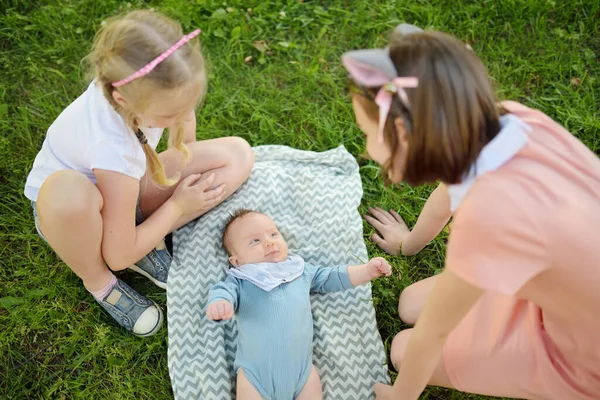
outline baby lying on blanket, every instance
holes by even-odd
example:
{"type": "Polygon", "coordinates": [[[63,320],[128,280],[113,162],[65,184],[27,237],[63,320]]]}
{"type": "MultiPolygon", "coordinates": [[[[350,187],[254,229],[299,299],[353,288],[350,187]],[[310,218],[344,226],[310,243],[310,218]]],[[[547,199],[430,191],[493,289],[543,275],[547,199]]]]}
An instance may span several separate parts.
{"type": "Polygon", "coordinates": [[[225,280],[214,285],[210,291],[206,313],[210,320],[229,320],[236,312],[238,329],[235,369],[237,376],[237,396],[238,400],[249,399],[308,399],[313,400],[322,398],[322,391],[319,375],[312,363],[313,323],[311,311],[310,294],[340,291],[368,282],[383,275],[389,276],[392,269],[384,258],[375,258],[364,264],[355,266],[319,267],[308,264],[299,256],[288,253],[288,246],[272,219],[265,214],[248,210],[240,210],[230,218],[223,235],[223,245],[230,256],[229,260],[232,265],[225,280]]]}

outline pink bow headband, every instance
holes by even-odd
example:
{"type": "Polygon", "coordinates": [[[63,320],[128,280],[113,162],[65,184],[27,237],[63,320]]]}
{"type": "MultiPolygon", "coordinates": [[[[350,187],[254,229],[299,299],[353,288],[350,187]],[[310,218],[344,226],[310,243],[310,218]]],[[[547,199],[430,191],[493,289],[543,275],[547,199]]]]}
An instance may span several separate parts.
{"type": "Polygon", "coordinates": [[[389,83],[381,87],[375,98],[375,102],[379,107],[378,143],[383,143],[383,137],[384,128],[393,98],[393,94],[397,94],[408,109],[410,104],[406,92],[403,88],[414,88],[418,87],[418,78],[414,77],[399,77],[394,79],[389,83]]]}
{"type": "Polygon", "coordinates": [[[151,72],[154,68],[172,54],[178,49],[198,35],[202,31],[199,29],[197,29],[187,35],[185,35],[177,42],[172,46],[149,63],[141,68],[137,71],[131,75],[121,80],[112,83],[112,86],[116,88],[124,85],[134,80],[142,77],[146,75],[151,72]]]}
{"type": "Polygon", "coordinates": [[[387,49],[372,49],[370,50],[360,50],[347,53],[342,56],[342,62],[354,80],[360,85],[367,88],[380,87],[374,100],[379,108],[378,142],[383,144],[384,138],[383,133],[388,114],[393,100],[393,96],[397,95],[406,107],[410,110],[410,104],[405,88],[417,88],[419,82],[417,77],[396,77],[397,73],[395,68],[389,57],[387,49]]]}
{"type": "MultiPolygon", "coordinates": [[[[389,48],[379,49],[356,50],[345,53],[342,57],[342,62],[351,75],[355,82],[364,87],[371,88],[380,87],[374,101],[379,107],[378,143],[383,143],[384,139],[383,134],[385,124],[393,100],[393,96],[397,95],[403,103],[406,108],[410,110],[409,98],[404,88],[417,88],[419,83],[418,78],[414,77],[399,77],[396,69],[389,55],[389,48]]],[[[396,34],[403,35],[417,34],[424,31],[420,28],[410,24],[403,23],[397,26],[394,31],[396,34]]]]}
{"type": "MultiPolygon", "coordinates": [[[[417,77],[398,77],[398,73],[390,57],[388,48],[382,49],[372,49],[349,51],[342,56],[342,62],[356,83],[367,88],[380,88],[374,100],[379,109],[378,141],[383,144],[384,138],[383,133],[386,120],[393,100],[393,96],[397,95],[405,107],[410,110],[409,100],[405,89],[418,87],[419,81],[417,77]]],[[[420,27],[404,23],[397,26],[394,31],[396,35],[412,35],[424,32],[420,27]]],[[[471,47],[467,45],[468,49],[472,51],[471,47]]]]}

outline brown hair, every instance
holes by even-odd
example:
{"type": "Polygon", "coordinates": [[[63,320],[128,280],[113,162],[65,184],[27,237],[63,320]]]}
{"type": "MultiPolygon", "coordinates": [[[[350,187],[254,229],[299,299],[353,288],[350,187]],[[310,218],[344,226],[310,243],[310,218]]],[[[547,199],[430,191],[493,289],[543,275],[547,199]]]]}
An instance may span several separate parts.
{"type": "MultiPolygon", "coordinates": [[[[183,29],[178,23],[167,17],[158,13],[146,10],[137,10],[110,20],[100,29],[95,38],[92,51],[86,58],[90,67],[90,74],[103,89],[105,97],[135,133],[139,128],[134,112],[143,110],[160,96],[161,91],[189,87],[198,88],[197,96],[200,102],[207,87],[205,65],[197,39],[190,41],[158,65],[147,75],[117,88],[130,106],[126,109],[120,106],[114,99],[112,95],[114,88],[111,84],[130,75],[148,63],[183,37],[183,29]]],[[[141,138],[140,142],[144,151],[152,179],[160,185],[168,186],[178,182],[179,176],[168,178],[155,150],[141,138]]],[[[169,132],[168,146],[176,148],[184,154],[186,162],[190,160],[190,152],[183,142],[183,122],[178,122],[169,132]]]]}
{"type": "MultiPolygon", "coordinates": [[[[407,130],[408,150],[404,157],[404,181],[414,186],[429,182],[441,181],[450,184],[459,183],[475,161],[481,150],[499,131],[499,116],[504,112],[498,104],[485,68],[473,52],[467,49],[465,44],[449,35],[434,30],[406,35],[396,34],[393,38],[389,49],[390,57],[395,66],[399,76],[416,76],[419,80],[419,87],[412,89],[405,89],[410,103],[406,105],[395,95],[384,129],[385,141],[392,151],[392,156],[383,167],[386,178],[390,169],[403,168],[393,164],[400,154],[399,138],[394,123],[395,118],[401,118],[407,130]]],[[[379,89],[365,89],[366,98],[361,102],[370,118],[378,121],[378,107],[372,100],[379,89]]]]}
{"type": "Polygon", "coordinates": [[[248,214],[255,213],[262,214],[260,212],[248,209],[238,209],[232,213],[226,222],[222,237],[222,243],[224,248],[229,255],[231,254],[230,248],[228,242],[228,233],[230,225],[236,220],[248,214]]]}

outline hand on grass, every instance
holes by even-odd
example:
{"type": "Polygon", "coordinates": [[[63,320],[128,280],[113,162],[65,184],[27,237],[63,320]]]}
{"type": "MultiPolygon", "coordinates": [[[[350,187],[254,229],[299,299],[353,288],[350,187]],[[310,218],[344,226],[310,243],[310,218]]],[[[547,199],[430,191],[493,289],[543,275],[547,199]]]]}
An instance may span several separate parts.
{"type": "Polygon", "coordinates": [[[410,231],[400,215],[398,215],[394,210],[386,211],[378,207],[376,208],[369,208],[370,215],[364,215],[365,220],[379,232],[372,235],[372,240],[383,250],[387,253],[393,255],[398,255],[401,253],[402,243],[409,235],[410,231]]]}

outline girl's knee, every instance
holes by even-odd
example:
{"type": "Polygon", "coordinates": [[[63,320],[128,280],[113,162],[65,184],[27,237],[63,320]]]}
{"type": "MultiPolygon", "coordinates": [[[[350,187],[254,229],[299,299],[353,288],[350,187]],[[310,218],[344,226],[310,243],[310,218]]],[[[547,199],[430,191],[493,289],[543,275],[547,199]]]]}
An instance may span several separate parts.
{"type": "Polygon", "coordinates": [[[412,332],[412,329],[405,329],[407,330],[400,331],[394,338],[392,342],[390,353],[391,362],[398,371],[405,353],[409,338],[412,332]]]}
{"type": "Polygon", "coordinates": [[[251,148],[249,144],[245,139],[238,137],[233,137],[229,138],[231,141],[230,145],[232,150],[231,153],[232,157],[232,161],[236,163],[237,166],[243,170],[248,172],[248,176],[254,164],[254,153],[251,148]]]}
{"type": "Polygon", "coordinates": [[[83,214],[88,214],[92,211],[97,211],[101,210],[103,203],[102,197],[96,186],[84,175],[77,171],[69,170],[65,170],[54,173],[48,177],[40,189],[36,205],[40,214],[44,214],[47,217],[51,215],[63,219],[68,219],[77,218],[83,214]]]}
{"type": "Polygon", "coordinates": [[[414,325],[422,311],[427,298],[435,285],[439,277],[437,275],[417,282],[409,286],[402,292],[399,300],[398,309],[400,317],[405,323],[414,325]]]}
{"type": "Polygon", "coordinates": [[[407,324],[414,325],[419,315],[421,306],[420,307],[421,302],[418,298],[418,290],[415,290],[415,285],[411,285],[402,291],[399,299],[398,308],[399,315],[402,321],[407,324]]]}

